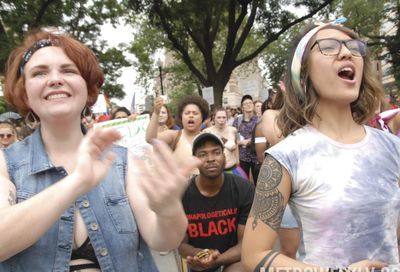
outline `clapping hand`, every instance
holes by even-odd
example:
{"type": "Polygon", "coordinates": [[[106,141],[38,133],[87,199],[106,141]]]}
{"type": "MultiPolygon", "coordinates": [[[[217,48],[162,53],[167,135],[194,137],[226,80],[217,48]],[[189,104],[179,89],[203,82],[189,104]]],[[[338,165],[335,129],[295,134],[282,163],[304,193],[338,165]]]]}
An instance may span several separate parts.
{"type": "Polygon", "coordinates": [[[76,176],[77,180],[80,184],[79,188],[82,188],[84,194],[85,193],[94,187],[97,186],[107,173],[116,154],[111,153],[107,153],[107,149],[116,141],[121,137],[118,131],[114,129],[106,129],[96,128],[88,131],[81,143],[78,150],[78,156],[76,166],[72,174],[76,176]]]}
{"type": "Polygon", "coordinates": [[[153,110],[154,108],[154,113],[157,115],[159,115],[162,107],[164,104],[164,100],[160,97],[156,97],[155,102],[154,100],[153,110]]]}
{"type": "Polygon", "coordinates": [[[200,165],[200,161],[196,157],[191,157],[183,164],[179,166],[172,155],[171,149],[163,142],[158,140],[154,140],[154,152],[148,154],[148,161],[144,161],[139,159],[134,159],[135,163],[135,173],[146,197],[150,208],[159,215],[164,216],[172,216],[176,213],[177,209],[182,209],[181,198],[189,183],[189,177],[193,170],[200,165]]]}

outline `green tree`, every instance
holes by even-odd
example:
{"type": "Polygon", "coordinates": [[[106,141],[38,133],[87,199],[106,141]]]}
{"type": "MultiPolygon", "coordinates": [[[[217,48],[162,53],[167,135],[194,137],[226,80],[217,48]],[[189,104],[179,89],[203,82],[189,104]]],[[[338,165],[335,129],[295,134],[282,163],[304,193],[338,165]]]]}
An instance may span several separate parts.
{"type": "Polygon", "coordinates": [[[4,96],[0,96],[0,114],[5,112],[9,110],[8,109],[4,96]]]}
{"type": "MultiPolygon", "coordinates": [[[[400,61],[400,24],[399,1],[387,0],[381,1],[367,0],[343,0],[336,1],[331,5],[329,15],[333,17],[345,16],[349,20],[344,24],[359,34],[362,38],[367,40],[369,48],[372,52],[373,58],[380,60],[384,59],[392,64],[392,71],[396,79],[395,84],[399,91],[400,77],[399,73],[400,61]],[[387,28],[394,30],[388,34],[381,30],[387,28]]],[[[277,81],[284,70],[286,63],[286,58],[290,42],[296,33],[296,26],[291,30],[281,37],[263,52],[262,57],[269,71],[268,76],[269,81],[274,85],[277,81]]],[[[390,93],[398,97],[400,93],[390,93]]]]}
{"type": "Polygon", "coordinates": [[[173,52],[186,66],[202,87],[213,86],[215,103],[221,106],[223,90],[228,81],[233,70],[242,64],[256,57],[281,35],[293,26],[316,14],[330,4],[333,0],[286,1],[270,0],[272,1],[252,0],[189,0],[171,1],[154,0],[132,1],[127,1],[130,8],[148,15],[148,19],[139,18],[135,23],[141,27],[136,36],[143,46],[144,40],[147,47],[138,46],[134,44],[132,48],[133,53],[139,55],[138,59],[147,59],[146,65],[140,68],[148,69],[151,62],[150,54],[143,53],[140,49],[153,49],[157,46],[161,46],[173,52]],[[296,8],[303,7],[309,11],[305,16],[298,18],[281,3],[294,4],[296,8]]]}
{"type": "Polygon", "coordinates": [[[264,68],[266,71],[266,78],[269,86],[276,88],[277,84],[282,77],[286,69],[286,65],[288,56],[292,41],[295,36],[298,32],[305,24],[303,22],[294,26],[288,31],[279,37],[280,38],[269,45],[267,49],[263,51],[260,56],[264,64],[264,68]]]}
{"type": "Polygon", "coordinates": [[[375,58],[380,60],[384,60],[391,64],[391,71],[395,78],[395,86],[397,90],[396,96],[399,97],[400,83],[400,0],[387,0],[381,1],[367,0],[343,0],[336,3],[341,8],[343,15],[349,19],[346,25],[355,30],[363,38],[367,39],[369,47],[372,51],[375,58]]]}
{"type": "Polygon", "coordinates": [[[129,66],[129,62],[124,58],[123,52],[125,48],[122,44],[116,48],[108,48],[106,42],[99,39],[101,26],[105,23],[110,23],[116,25],[126,10],[121,6],[117,0],[84,0],[80,1],[66,0],[59,1],[53,0],[2,0],[0,3],[0,75],[4,73],[5,64],[10,52],[16,45],[20,43],[24,35],[28,31],[49,26],[57,26],[76,37],[94,50],[98,57],[103,68],[106,73],[106,79],[103,91],[108,97],[123,98],[124,94],[121,84],[115,84],[116,80],[121,74],[120,68],[129,66]]]}

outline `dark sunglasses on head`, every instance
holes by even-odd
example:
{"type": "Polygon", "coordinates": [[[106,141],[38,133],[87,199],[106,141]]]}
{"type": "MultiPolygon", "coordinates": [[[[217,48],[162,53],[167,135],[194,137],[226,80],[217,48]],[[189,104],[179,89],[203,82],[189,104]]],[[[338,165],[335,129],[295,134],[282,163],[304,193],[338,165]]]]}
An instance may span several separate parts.
{"type": "Polygon", "coordinates": [[[0,134],[0,138],[9,138],[13,136],[13,134],[0,134]]]}
{"type": "Polygon", "coordinates": [[[350,51],[352,55],[358,57],[362,57],[366,56],[367,52],[367,48],[366,43],[362,41],[357,39],[345,40],[339,40],[332,38],[329,38],[325,39],[317,39],[311,48],[312,50],[317,44],[320,51],[323,55],[330,56],[337,56],[340,52],[342,48],[342,44],[344,44],[349,51],[350,51]]]}

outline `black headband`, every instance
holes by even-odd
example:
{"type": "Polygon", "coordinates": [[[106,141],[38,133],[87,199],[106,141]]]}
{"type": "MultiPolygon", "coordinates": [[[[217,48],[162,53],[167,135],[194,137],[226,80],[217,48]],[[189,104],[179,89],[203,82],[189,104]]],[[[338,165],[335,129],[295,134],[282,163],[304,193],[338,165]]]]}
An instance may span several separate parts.
{"type": "Polygon", "coordinates": [[[23,56],[19,67],[20,69],[20,74],[22,75],[24,71],[24,67],[34,53],[38,50],[44,47],[51,46],[53,46],[53,42],[49,39],[41,39],[34,43],[31,47],[27,49],[23,56]]]}

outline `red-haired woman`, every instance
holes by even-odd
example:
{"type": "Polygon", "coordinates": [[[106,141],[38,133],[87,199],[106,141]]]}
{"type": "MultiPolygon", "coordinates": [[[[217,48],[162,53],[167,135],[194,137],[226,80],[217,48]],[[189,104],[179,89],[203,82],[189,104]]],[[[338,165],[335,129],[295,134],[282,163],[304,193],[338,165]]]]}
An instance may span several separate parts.
{"type": "Polygon", "coordinates": [[[7,235],[0,235],[0,271],[95,271],[157,271],[146,244],[159,250],[167,250],[178,246],[186,230],[187,222],[180,200],[186,184],[185,176],[196,166],[195,160],[182,167],[173,161],[167,147],[160,144],[155,147],[157,159],[153,161],[154,169],[133,158],[123,147],[111,144],[121,137],[116,130],[91,129],[85,136],[81,128],[81,115],[95,103],[104,78],[94,53],[86,46],[68,35],[39,32],[27,36],[22,45],[14,50],[9,57],[6,74],[5,97],[30,122],[40,121],[40,125],[29,137],[0,152],[0,232],[7,235]]]}

